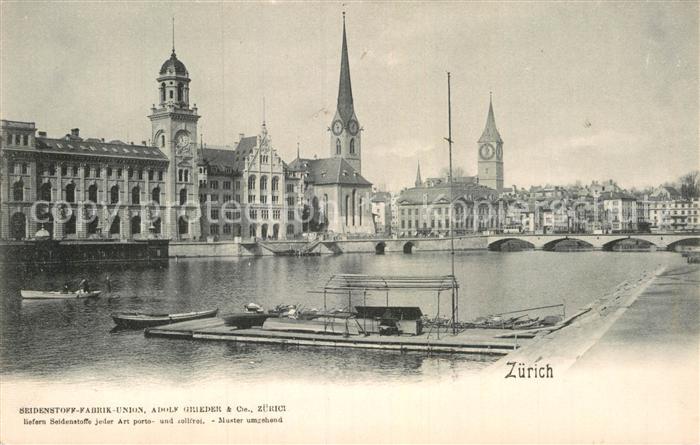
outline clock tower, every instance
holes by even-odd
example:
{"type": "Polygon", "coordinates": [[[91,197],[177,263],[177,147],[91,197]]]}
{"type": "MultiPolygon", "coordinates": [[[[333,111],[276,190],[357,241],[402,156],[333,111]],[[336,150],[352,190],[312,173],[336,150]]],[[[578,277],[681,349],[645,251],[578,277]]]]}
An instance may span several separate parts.
{"type": "Polygon", "coordinates": [[[489,187],[496,190],[500,193],[503,189],[504,176],[503,165],[503,141],[496,127],[491,97],[490,100],[488,114],[485,128],[478,142],[478,172],[479,184],[489,187]]]}
{"type": "Polygon", "coordinates": [[[198,239],[200,235],[200,223],[197,216],[199,210],[197,168],[197,122],[199,118],[196,105],[190,108],[189,85],[191,80],[185,65],[177,58],[174,45],[170,57],[163,63],[157,78],[159,105],[152,107],[149,117],[152,124],[152,142],[169,158],[169,164],[165,178],[165,201],[160,203],[164,208],[161,213],[163,234],[173,240],[188,239],[198,239]]]}
{"type": "Polygon", "coordinates": [[[340,77],[336,112],[330,126],[330,156],[344,158],[357,172],[361,174],[361,133],[362,129],[355,114],[352,93],[345,25],[345,13],[343,13],[343,28],[340,77]]]}

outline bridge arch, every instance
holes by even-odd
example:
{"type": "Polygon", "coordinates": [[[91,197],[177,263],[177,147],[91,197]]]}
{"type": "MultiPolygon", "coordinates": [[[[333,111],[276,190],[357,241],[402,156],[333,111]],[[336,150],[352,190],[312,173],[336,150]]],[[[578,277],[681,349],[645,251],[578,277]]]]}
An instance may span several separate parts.
{"type": "Polygon", "coordinates": [[[680,248],[687,246],[700,247],[700,239],[696,236],[694,237],[682,238],[668,244],[667,249],[673,251],[680,250],[680,248]]]}
{"type": "Polygon", "coordinates": [[[383,240],[375,245],[375,254],[379,255],[383,255],[385,252],[386,244],[383,240]]]}
{"type": "Polygon", "coordinates": [[[595,248],[592,244],[582,240],[576,238],[566,237],[555,239],[544,244],[543,250],[548,251],[566,251],[589,250],[595,248]]]}
{"type": "MultiPolygon", "coordinates": [[[[515,237],[510,237],[496,240],[488,245],[488,250],[493,251],[503,251],[505,246],[507,246],[512,243],[513,244],[517,244],[513,242],[516,242],[521,246],[523,246],[518,249],[511,249],[516,250],[535,249],[535,245],[528,241],[515,237]]],[[[506,250],[511,250],[510,248],[506,250]]]]}
{"type": "Polygon", "coordinates": [[[406,254],[412,254],[414,249],[415,245],[413,242],[409,241],[403,245],[403,253],[406,254]]]}
{"type": "Polygon", "coordinates": [[[622,251],[627,250],[631,251],[648,249],[657,247],[655,243],[654,243],[645,239],[629,236],[614,239],[603,244],[602,250],[607,251],[620,250],[622,251]]]}

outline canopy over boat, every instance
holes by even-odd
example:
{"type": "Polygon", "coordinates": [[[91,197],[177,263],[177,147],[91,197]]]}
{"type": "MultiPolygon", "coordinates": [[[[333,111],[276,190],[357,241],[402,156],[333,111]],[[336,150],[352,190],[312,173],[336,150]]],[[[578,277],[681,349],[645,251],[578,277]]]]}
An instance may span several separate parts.
{"type": "Polygon", "coordinates": [[[403,289],[410,289],[430,291],[445,291],[453,289],[458,289],[459,285],[453,275],[435,276],[376,276],[357,274],[336,274],[331,277],[325,286],[323,290],[380,290],[403,289]]]}

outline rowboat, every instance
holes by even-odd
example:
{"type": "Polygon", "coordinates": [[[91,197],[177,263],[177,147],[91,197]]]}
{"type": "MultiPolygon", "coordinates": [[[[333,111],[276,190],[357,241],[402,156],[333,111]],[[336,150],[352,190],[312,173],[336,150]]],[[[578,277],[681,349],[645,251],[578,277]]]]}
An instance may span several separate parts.
{"type": "Polygon", "coordinates": [[[43,300],[60,299],[93,298],[98,297],[101,293],[101,291],[95,291],[85,292],[81,291],[69,292],[47,291],[21,290],[21,295],[23,299],[41,299],[43,300]]]}
{"type": "Polygon", "coordinates": [[[215,317],[218,313],[218,309],[204,311],[172,314],[160,314],[132,312],[124,312],[113,314],[112,317],[118,328],[129,329],[138,329],[163,325],[199,319],[215,317]]]}

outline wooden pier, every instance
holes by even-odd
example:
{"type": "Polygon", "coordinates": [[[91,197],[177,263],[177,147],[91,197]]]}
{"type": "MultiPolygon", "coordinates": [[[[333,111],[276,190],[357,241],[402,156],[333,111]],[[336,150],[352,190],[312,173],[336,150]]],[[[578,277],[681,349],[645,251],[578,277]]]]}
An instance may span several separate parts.
{"type": "Polygon", "coordinates": [[[419,335],[381,336],[376,334],[343,336],[338,334],[302,333],[266,330],[261,328],[238,329],[234,326],[227,326],[222,318],[210,318],[172,324],[160,327],[145,329],[146,337],[161,337],[179,339],[227,341],[237,343],[272,344],[288,346],[306,346],[340,348],[357,348],[406,352],[482,354],[487,355],[506,355],[531,341],[531,338],[499,338],[505,331],[500,329],[469,329],[455,334],[444,332],[444,328],[438,335],[435,331],[419,335]]]}

